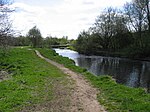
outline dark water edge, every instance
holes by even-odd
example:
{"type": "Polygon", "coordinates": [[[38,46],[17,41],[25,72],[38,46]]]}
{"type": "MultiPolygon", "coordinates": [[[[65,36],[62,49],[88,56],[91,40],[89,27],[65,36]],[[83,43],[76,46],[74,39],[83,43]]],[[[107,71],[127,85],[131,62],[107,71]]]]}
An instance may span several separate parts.
{"type": "MultiPolygon", "coordinates": [[[[123,58],[135,60],[144,61],[149,61],[150,63],[150,57],[143,57],[145,56],[141,57],[139,57],[133,56],[135,57],[127,55],[121,52],[115,52],[101,51],[97,51],[99,52],[91,53],[78,53],[82,55],[93,56],[99,56],[110,57],[114,57],[123,58]]],[[[77,51],[76,50],[76,52],[77,52],[77,51]]]]}
{"type": "Polygon", "coordinates": [[[87,69],[87,70],[93,74],[98,76],[106,74],[111,76],[115,79],[117,83],[123,84],[130,87],[134,87],[136,88],[140,87],[145,88],[149,91],[150,91],[150,62],[146,61],[133,60],[131,59],[114,57],[96,56],[90,56],[82,55],[77,52],[71,50],[65,49],[55,49],[55,50],[58,54],[72,59],[75,61],[76,65],[87,69]]]}

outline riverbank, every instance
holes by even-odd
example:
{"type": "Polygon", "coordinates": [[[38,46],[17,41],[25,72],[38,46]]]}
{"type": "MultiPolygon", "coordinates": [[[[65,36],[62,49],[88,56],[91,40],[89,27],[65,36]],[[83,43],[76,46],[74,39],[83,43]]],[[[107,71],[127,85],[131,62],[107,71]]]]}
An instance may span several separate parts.
{"type": "Polygon", "coordinates": [[[116,83],[111,77],[107,76],[97,77],[87,72],[86,70],[79,67],[75,66],[73,61],[67,58],[61,57],[63,56],[58,56],[58,54],[48,49],[38,49],[42,54],[43,55],[46,57],[56,61],[56,62],[60,63],[76,72],[83,74],[95,87],[99,89],[101,94],[98,94],[98,99],[100,103],[104,105],[107,110],[110,111],[114,112],[115,111],[120,112],[125,111],[142,112],[140,111],[145,112],[150,111],[150,103],[149,98],[150,100],[150,95],[145,92],[146,91],[140,88],[130,88],[116,83]]]}
{"type": "MultiPolygon", "coordinates": [[[[101,106],[97,100],[97,94],[100,92],[96,90],[98,89],[93,88],[81,74],[76,73],[69,69],[65,67],[61,64],[55,62],[49,59],[42,56],[39,51],[36,50],[36,54],[41,58],[60,69],[60,70],[69,76],[69,79],[74,80],[74,87],[71,97],[72,95],[71,100],[72,98],[71,104],[74,106],[72,106],[73,108],[69,111],[73,112],[77,112],[82,110],[82,112],[106,112],[102,106],[101,106]]],[[[68,111],[70,110],[65,110],[68,111]]]]}
{"type": "MultiPolygon", "coordinates": [[[[27,48],[12,48],[9,53],[5,54],[0,53],[0,65],[1,63],[0,70],[4,73],[2,77],[0,83],[0,111],[5,112],[14,112],[18,111],[22,112],[31,111],[33,112],[38,111],[45,111],[49,110],[59,112],[66,111],[64,110],[70,111],[70,97],[72,93],[74,86],[74,81],[66,77],[69,76],[65,74],[57,68],[36,56],[34,50],[27,48]]],[[[150,111],[150,95],[148,94],[141,88],[137,89],[129,88],[122,85],[117,84],[111,77],[105,76],[100,77],[96,77],[85,70],[79,67],[75,66],[73,61],[67,58],[61,56],[57,56],[59,55],[53,51],[49,49],[38,49],[44,56],[50,59],[60,63],[72,70],[83,75],[88,81],[90,83],[100,91],[98,94],[97,98],[100,104],[104,105],[105,109],[111,112],[122,112],[126,111],[139,112],[145,112],[150,111]]],[[[79,104],[79,111],[83,111],[79,104]]],[[[77,99],[80,100],[80,98],[77,99]]]]}
{"type": "Polygon", "coordinates": [[[44,111],[65,112],[66,110],[70,110],[70,103],[71,95],[74,85],[74,81],[70,79],[66,78],[69,77],[61,71],[56,67],[48,63],[44,60],[39,58],[32,49],[20,47],[21,48],[13,48],[8,51],[7,54],[2,54],[4,53],[0,52],[0,72],[1,70],[0,76],[2,76],[0,82],[0,112],[31,112],[44,111]]]}
{"type": "MultiPolygon", "coordinates": [[[[7,54],[0,53],[0,62],[1,66],[0,71],[1,80],[0,85],[0,112],[30,112],[28,111],[35,112],[48,112],[46,111],[59,112],[106,112],[102,106],[101,106],[97,100],[97,95],[99,91],[91,86],[87,80],[81,75],[74,72],[67,68],[62,65],[48,59],[42,56],[41,56],[39,52],[34,50],[27,47],[20,47],[16,48],[12,48],[7,54]]],[[[40,49],[43,50],[45,49],[40,49]]]]}
{"type": "MultiPolygon", "coordinates": [[[[98,52],[90,53],[83,53],[81,52],[80,54],[92,56],[94,55],[97,56],[113,57],[124,58],[135,60],[144,61],[150,61],[150,57],[139,57],[135,55],[137,54],[132,54],[132,52],[130,53],[126,53],[126,51],[119,52],[115,52],[103,51],[96,51],[98,52]]],[[[71,50],[75,50],[76,51],[75,49],[71,49],[71,50]]]]}

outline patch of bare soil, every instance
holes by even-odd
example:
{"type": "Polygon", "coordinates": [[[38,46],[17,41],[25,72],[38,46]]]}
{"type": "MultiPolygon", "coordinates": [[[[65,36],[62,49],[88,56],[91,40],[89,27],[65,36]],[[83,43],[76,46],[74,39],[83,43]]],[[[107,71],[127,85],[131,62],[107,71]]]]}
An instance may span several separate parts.
{"type": "Polygon", "coordinates": [[[45,83],[46,84],[45,87],[45,92],[43,100],[44,102],[25,107],[21,110],[18,112],[70,112],[71,108],[70,110],[70,104],[71,100],[70,102],[72,92],[72,88],[74,88],[70,85],[73,85],[71,81],[66,78],[67,79],[62,78],[64,79],[58,78],[54,78],[56,79],[47,79],[45,83]],[[53,99],[49,98],[49,96],[52,96],[48,93],[51,93],[53,90],[53,99]],[[53,87],[51,90],[51,85],[53,85],[53,87]]]}
{"type": "MultiPolygon", "coordinates": [[[[106,112],[103,107],[104,106],[101,106],[97,100],[97,97],[98,91],[90,85],[88,81],[85,80],[83,76],[74,72],[69,69],[64,67],[64,66],[53,61],[44,57],[36,50],[36,54],[41,58],[45,60],[58,68],[66,74],[67,74],[70,81],[71,82],[66,82],[66,87],[63,87],[65,86],[61,84],[62,82],[63,81],[58,81],[58,83],[54,83],[57,85],[54,85],[54,90],[56,94],[56,96],[55,94],[57,100],[54,100],[50,102],[46,102],[42,104],[38,105],[35,105],[35,107],[29,107],[31,108],[26,110],[29,110],[39,112],[106,112]],[[68,88],[70,89],[65,89],[68,88]],[[73,82],[75,83],[72,83],[73,82]]],[[[27,111],[21,111],[24,112],[29,112],[27,111]]]]}
{"type": "Polygon", "coordinates": [[[7,80],[9,78],[9,74],[5,71],[0,71],[0,82],[4,80],[7,80]]]}

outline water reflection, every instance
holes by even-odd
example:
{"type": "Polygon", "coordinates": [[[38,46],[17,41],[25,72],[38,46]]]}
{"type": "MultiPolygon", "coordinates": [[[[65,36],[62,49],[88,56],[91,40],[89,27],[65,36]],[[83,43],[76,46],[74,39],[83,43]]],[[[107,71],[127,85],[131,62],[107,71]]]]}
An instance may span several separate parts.
{"type": "Polygon", "coordinates": [[[110,75],[115,78],[118,83],[124,84],[131,87],[141,87],[148,88],[148,91],[150,91],[150,62],[143,61],[139,61],[127,59],[117,58],[108,57],[94,56],[89,56],[79,55],[77,52],[69,50],[64,50],[56,49],[56,52],[63,56],[68,57],[72,59],[76,62],[76,65],[86,68],[87,70],[96,75],[110,75]]]}

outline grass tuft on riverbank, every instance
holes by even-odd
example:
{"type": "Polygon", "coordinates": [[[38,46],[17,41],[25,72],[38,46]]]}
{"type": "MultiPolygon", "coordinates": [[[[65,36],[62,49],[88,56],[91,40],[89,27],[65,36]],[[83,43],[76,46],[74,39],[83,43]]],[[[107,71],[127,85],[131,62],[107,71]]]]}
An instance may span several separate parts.
{"type": "Polygon", "coordinates": [[[41,53],[44,56],[57,62],[62,64],[66,67],[71,69],[76,72],[83,74],[91,83],[94,86],[100,90],[100,92],[98,95],[98,99],[100,103],[104,105],[107,110],[111,112],[149,112],[150,110],[150,94],[148,94],[141,88],[133,88],[127,87],[123,85],[118,84],[109,76],[103,76],[97,77],[90,73],[85,70],[85,69],[75,66],[73,61],[68,58],[63,57],[58,55],[58,54],[51,50],[47,49],[38,49],[41,53]]]}
{"type": "MultiPolygon", "coordinates": [[[[29,111],[36,111],[36,106],[37,104],[40,109],[42,109],[44,105],[44,109],[49,108],[52,110],[59,109],[61,112],[62,107],[67,107],[67,106],[69,102],[65,95],[63,100],[63,95],[57,94],[59,92],[55,90],[60,90],[68,93],[65,94],[68,94],[70,90],[71,92],[70,86],[66,85],[66,83],[70,84],[68,79],[66,75],[61,72],[58,68],[53,66],[45,61],[36,56],[34,50],[26,48],[11,48],[7,54],[3,54],[3,52],[0,52],[0,112],[14,112],[22,110],[29,111]],[[61,105],[57,105],[55,101],[56,100],[57,100],[58,96],[61,97],[62,101],[59,101],[61,105]],[[5,76],[4,72],[5,73],[10,77],[4,78],[2,76],[2,72],[5,76]],[[48,102],[49,106],[46,106],[48,102]],[[65,102],[67,103],[62,103],[65,102]],[[52,108],[55,107],[57,108],[52,108]]],[[[42,110],[45,111],[47,110],[42,110]]]]}

